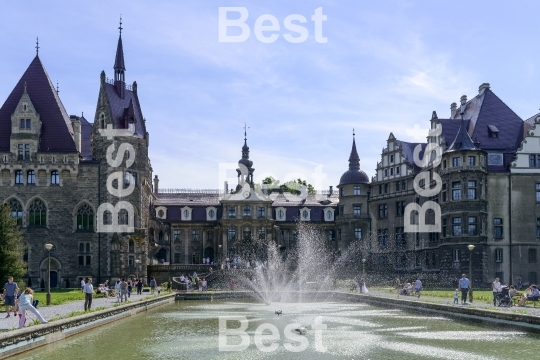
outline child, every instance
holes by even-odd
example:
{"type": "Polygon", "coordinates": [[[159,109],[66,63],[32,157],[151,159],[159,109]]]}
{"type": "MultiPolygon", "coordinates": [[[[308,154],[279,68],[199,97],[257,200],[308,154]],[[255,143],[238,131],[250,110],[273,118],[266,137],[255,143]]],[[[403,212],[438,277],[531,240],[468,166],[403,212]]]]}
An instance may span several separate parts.
{"type": "Polygon", "coordinates": [[[157,286],[158,295],[160,295],[161,290],[161,286],[159,286],[161,285],[157,286]]]}
{"type": "Polygon", "coordinates": [[[27,287],[24,292],[21,296],[19,300],[19,310],[21,314],[19,321],[19,328],[23,328],[26,321],[26,312],[27,310],[33,313],[37,316],[41,323],[46,324],[47,322],[35,308],[32,304],[33,302],[33,290],[27,287]]]}
{"type": "Polygon", "coordinates": [[[453,295],[454,304],[458,304],[459,294],[459,289],[455,289],[455,291],[453,295]]]}

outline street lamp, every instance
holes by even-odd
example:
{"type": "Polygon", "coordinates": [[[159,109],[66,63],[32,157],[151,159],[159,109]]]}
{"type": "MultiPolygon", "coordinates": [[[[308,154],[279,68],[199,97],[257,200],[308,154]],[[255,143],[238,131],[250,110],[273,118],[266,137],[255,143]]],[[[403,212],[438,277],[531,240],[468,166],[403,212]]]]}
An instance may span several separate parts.
{"type": "Polygon", "coordinates": [[[473,301],[472,279],[472,257],[475,246],[471,244],[467,246],[470,252],[469,263],[469,285],[470,289],[469,294],[469,302],[472,303],[473,301]]]}
{"type": "Polygon", "coordinates": [[[365,267],[366,259],[364,258],[362,259],[363,271],[363,277],[365,277],[365,267]]]}
{"type": "Polygon", "coordinates": [[[50,252],[53,247],[53,245],[49,243],[47,243],[46,245],[45,243],[45,248],[48,252],[48,279],[47,283],[48,285],[46,299],[46,305],[51,305],[51,301],[50,284],[50,252]]]}
{"type": "Polygon", "coordinates": [[[140,282],[139,275],[139,266],[140,260],[138,259],[135,260],[136,266],[136,270],[137,278],[140,282]]]}
{"type": "MultiPolygon", "coordinates": [[[[220,266],[220,267],[223,271],[222,255],[222,246],[220,243],[218,246],[219,250],[218,251],[218,255],[220,266]]],[[[217,260],[216,263],[218,263],[217,260]]]]}

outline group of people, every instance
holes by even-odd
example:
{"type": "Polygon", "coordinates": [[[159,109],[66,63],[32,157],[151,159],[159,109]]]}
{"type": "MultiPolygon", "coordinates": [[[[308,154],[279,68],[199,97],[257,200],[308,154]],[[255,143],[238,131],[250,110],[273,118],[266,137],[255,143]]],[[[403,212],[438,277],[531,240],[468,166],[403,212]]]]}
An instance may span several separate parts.
{"type": "Polygon", "coordinates": [[[399,276],[396,280],[396,284],[395,286],[397,291],[399,295],[415,295],[419,298],[423,286],[422,282],[418,277],[417,280],[413,282],[415,283],[408,282],[402,285],[399,276]]]}
{"type": "Polygon", "coordinates": [[[36,308],[39,302],[33,299],[33,291],[31,288],[27,288],[21,293],[19,292],[19,288],[16,282],[13,281],[13,277],[8,277],[8,281],[4,286],[2,294],[2,299],[6,307],[6,318],[10,318],[10,311],[13,311],[13,316],[19,316],[19,328],[23,328],[27,320],[27,311],[32,312],[38,318],[40,322],[45,324],[47,322],[42,316],[36,308]]]}
{"type": "Polygon", "coordinates": [[[238,257],[234,257],[231,261],[228,257],[225,261],[224,266],[227,270],[234,269],[240,269],[244,268],[248,269],[250,268],[259,269],[263,269],[267,268],[268,264],[266,260],[265,261],[253,260],[243,260],[242,258],[238,257]]]}
{"type": "Polygon", "coordinates": [[[185,284],[186,286],[186,290],[193,290],[194,288],[204,292],[208,291],[208,284],[205,278],[199,278],[196,272],[194,272],[193,275],[186,275],[182,274],[179,279],[180,283],[185,284]]]}

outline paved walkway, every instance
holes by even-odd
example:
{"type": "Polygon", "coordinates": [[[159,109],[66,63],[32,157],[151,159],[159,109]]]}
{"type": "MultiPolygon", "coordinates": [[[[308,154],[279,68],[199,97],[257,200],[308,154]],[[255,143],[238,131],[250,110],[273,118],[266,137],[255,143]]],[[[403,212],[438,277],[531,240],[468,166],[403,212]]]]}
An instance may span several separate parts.
{"type": "MultiPolygon", "coordinates": [[[[43,317],[47,320],[67,315],[75,311],[80,311],[84,310],[84,300],[76,301],[69,302],[59,305],[45,306],[39,305],[37,309],[43,317]]],[[[4,331],[18,327],[19,316],[14,317],[12,312],[10,312],[10,317],[6,318],[5,308],[2,303],[0,307],[2,311],[0,314],[0,331],[4,331]]],[[[103,297],[95,298],[94,296],[92,303],[92,309],[96,309],[98,307],[104,307],[108,308],[118,304],[117,297],[101,298],[103,297]]],[[[132,302],[153,296],[148,293],[144,293],[141,295],[131,294],[131,296],[128,300],[132,302]]],[[[34,314],[27,312],[30,322],[37,318],[34,314]]]]}

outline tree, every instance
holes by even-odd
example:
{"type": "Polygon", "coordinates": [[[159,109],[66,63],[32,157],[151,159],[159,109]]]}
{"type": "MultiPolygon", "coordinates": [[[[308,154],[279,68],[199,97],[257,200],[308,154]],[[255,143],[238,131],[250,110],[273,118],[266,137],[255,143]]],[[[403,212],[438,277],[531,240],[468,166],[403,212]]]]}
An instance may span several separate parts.
{"type": "MultiPolygon", "coordinates": [[[[262,182],[263,185],[267,185],[268,193],[269,194],[273,192],[279,192],[283,193],[287,192],[293,194],[298,195],[301,193],[300,189],[302,185],[306,186],[308,194],[315,194],[316,191],[312,185],[307,183],[306,180],[299,179],[290,181],[280,185],[280,181],[270,176],[270,177],[265,178],[262,182]]],[[[260,188],[261,186],[257,184],[257,187],[260,188]]]]}
{"type": "Polygon", "coordinates": [[[17,224],[16,220],[11,214],[11,209],[7,203],[0,204],[0,281],[7,281],[8,276],[13,276],[14,280],[18,282],[26,272],[27,264],[23,260],[24,249],[23,236],[17,224]]]}

